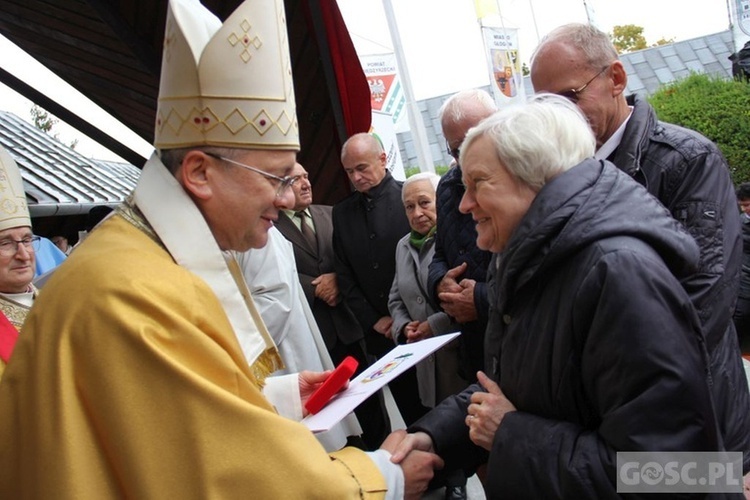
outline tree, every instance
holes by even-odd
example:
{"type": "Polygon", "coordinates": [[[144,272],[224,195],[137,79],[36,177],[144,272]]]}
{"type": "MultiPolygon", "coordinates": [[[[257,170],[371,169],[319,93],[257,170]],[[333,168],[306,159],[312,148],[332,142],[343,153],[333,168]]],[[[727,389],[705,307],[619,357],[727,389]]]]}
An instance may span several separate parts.
{"type": "Polygon", "coordinates": [[[645,37],[643,35],[644,28],[631,24],[627,25],[618,25],[614,26],[611,38],[614,45],[618,52],[619,53],[625,53],[644,49],[648,47],[645,37]]]}
{"type": "Polygon", "coordinates": [[[652,47],[654,47],[666,45],[674,43],[674,38],[671,38],[667,39],[663,37],[662,37],[653,44],[652,47]]]}
{"type": "Polygon", "coordinates": [[[750,181],[750,149],[747,144],[750,137],[750,85],[736,80],[727,80],[702,74],[693,74],[684,79],[676,81],[660,89],[649,98],[660,119],[698,131],[717,144],[728,161],[734,184],[750,181]]]}
{"type": "MultiPolygon", "coordinates": [[[[52,129],[59,121],[58,119],[36,104],[33,104],[30,110],[30,114],[35,127],[58,140],[60,140],[58,133],[52,133],[52,129]]],[[[78,139],[74,139],[66,145],[72,149],[75,149],[78,143],[78,139]]]]}
{"type": "Polygon", "coordinates": [[[52,116],[47,111],[35,104],[31,107],[30,112],[34,125],[40,130],[50,135],[53,127],[57,124],[59,120],[52,116]]]}

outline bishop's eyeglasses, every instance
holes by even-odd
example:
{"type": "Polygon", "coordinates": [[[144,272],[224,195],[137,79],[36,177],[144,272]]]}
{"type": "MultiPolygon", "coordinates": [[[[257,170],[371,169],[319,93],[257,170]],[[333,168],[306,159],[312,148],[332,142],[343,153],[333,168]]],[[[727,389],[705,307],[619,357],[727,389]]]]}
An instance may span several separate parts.
{"type": "Polygon", "coordinates": [[[39,250],[40,237],[35,235],[30,236],[18,240],[7,238],[0,240],[0,256],[9,257],[16,255],[19,249],[19,245],[22,245],[29,252],[35,252],[39,250]]]}
{"type": "Polygon", "coordinates": [[[290,176],[280,177],[266,172],[253,166],[247,165],[211,152],[204,151],[205,154],[216,159],[238,166],[257,173],[272,181],[278,185],[276,193],[276,197],[281,197],[289,187],[290,187],[298,180],[298,176],[290,176]]]}

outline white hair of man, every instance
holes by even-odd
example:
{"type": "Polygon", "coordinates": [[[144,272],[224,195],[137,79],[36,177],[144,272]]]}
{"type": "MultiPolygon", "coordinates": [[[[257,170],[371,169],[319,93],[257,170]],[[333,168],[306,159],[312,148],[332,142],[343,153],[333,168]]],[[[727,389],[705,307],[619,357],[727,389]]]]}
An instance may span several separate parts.
{"type": "Polygon", "coordinates": [[[483,109],[493,113],[497,110],[497,106],[491,95],[486,91],[479,89],[463,90],[449,97],[442,105],[438,115],[441,122],[448,119],[455,123],[461,121],[464,117],[467,111],[472,111],[476,109],[483,109]]]}
{"type": "Polygon", "coordinates": [[[576,47],[585,58],[585,64],[593,69],[600,69],[618,59],[618,54],[608,35],[590,24],[570,23],[556,28],[546,35],[534,51],[531,58],[532,67],[536,56],[549,42],[560,42],[571,47],[576,47]]]}
{"type": "Polygon", "coordinates": [[[507,107],[490,117],[469,131],[463,145],[459,161],[463,165],[466,152],[479,137],[487,137],[493,144],[498,158],[512,176],[538,191],[544,184],[557,175],[575,166],[594,154],[596,145],[593,133],[586,119],[577,106],[564,98],[550,93],[542,93],[534,96],[525,104],[507,107]]]}
{"type": "Polygon", "coordinates": [[[405,180],[402,186],[402,202],[404,199],[404,194],[408,185],[421,181],[428,181],[432,186],[434,191],[436,190],[441,177],[435,173],[431,172],[421,172],[411,176],[405,180]]]}

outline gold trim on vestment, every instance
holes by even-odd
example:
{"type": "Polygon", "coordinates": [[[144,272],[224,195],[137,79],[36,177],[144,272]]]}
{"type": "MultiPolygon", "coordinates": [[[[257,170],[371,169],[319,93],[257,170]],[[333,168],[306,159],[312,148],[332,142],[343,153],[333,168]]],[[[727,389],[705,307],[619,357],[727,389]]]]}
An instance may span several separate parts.
{"type": "MultiPolygon", "coordinates": [[[[259,332],[267,345],[273,346],[264,350],[249,367],[254,378],[254,385],[262,391],[266,379],[271,373],[284,368],[284,364],[262,319],[255,306],[240,269],[235,259],[233,257],[226,260],[231,275],[259,332]]],[[[131,195],[126,201],[115,209],[117,213],[137,229],[146,235],[166,251],[166,247],[138,208],[134,203],[131,195]]]]}
{"type": "MultiPolygon", "coordinates": [[[[0,309],[14,327],[20,331],[30,310],[30,308],[11,299],[0,294],[0,309]]],[[[33,297],[36,298],[38,291],[33,285],[30,285],[33,293],[33,297]]]]}

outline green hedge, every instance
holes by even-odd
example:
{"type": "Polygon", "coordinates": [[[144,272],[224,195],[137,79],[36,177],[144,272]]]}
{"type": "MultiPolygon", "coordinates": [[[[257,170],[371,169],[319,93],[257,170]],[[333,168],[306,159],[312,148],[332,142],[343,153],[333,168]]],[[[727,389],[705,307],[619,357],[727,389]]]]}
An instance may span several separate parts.
{"type": "MultiPolygon", "coordinates": [[[[404,168],[406,178],[411,176],[420,172],[419,166],[410,166],[404,168]]],[[[436,165],[435,168],[436,173],[441,176],[445,174],[449,170],[450,166],[440,165],[436,165]]]]}
{"type": "Polygon", "coordinates": [[[698,131],[716,143],[728,161],[735,184],[750,181],[750,84],[735,80],[727,80],[702,74],[693,74],[688,77],[663,87],[650,97],[649,101],[655,109],[659,119],[698,131]]]}

